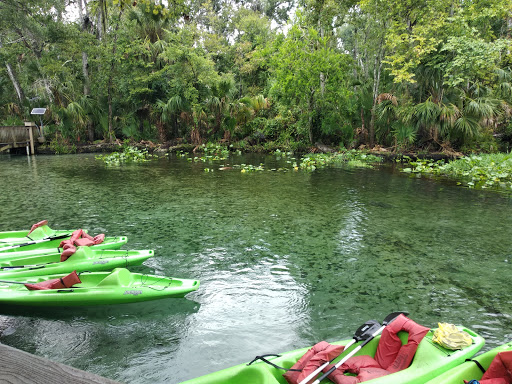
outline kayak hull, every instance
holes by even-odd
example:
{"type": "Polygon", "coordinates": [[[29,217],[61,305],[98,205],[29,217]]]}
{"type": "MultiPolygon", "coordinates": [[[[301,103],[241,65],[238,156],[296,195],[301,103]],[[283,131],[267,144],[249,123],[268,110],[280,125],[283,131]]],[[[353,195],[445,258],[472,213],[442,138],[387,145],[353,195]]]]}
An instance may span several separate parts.
{"type": "Polygon", "coordinates": [[[110,272],[86,272],[79,275],[81,282],[70,288],[42,290],[28,290],[23,283],[29,283],[33,284],[52,279],[63,277],[65,275],[30,276],[15,278],[9,278],[9,282],[0,280],[0,305],[11,305],[47,307],[88,306],[130,303],[169,298],[183,298],[186,294],[199,289],[199,280],[194,280],[133,273],[124,268],[117,268],[110,272]]]}
{"type": "MultiPolygon", "coordinates": [[[[440,384],[463,383],[463,379],[469,381],[474,379],[479,380],[482,378],[483,373],[474,361],[467,361],[457,366],[429,381],[425,384],[440,384]]],[[[471,358],[471,359],[479,362],[485,370],[487,370],[495,356],[500,352],[512,350],[512,342],[497,347],[477,356],[471,358]]]]}
{"type": "Polygon", "coordinates": [[[60,261],[60,254],[45,254],[10,260],[5,260],[0,257],[0,280],[12,277],[45,275],[69,273],[73,271],[81,272],[86,271],[90,272],[111,270],[115,268],[132,266],[141,264],[146,260],[154,255],[154,251],[150,250],[95,250],[88,247],[78,247],[76,253],[72,255],[65,261],[60,261]]]}
{"type": "MultiPolygon", "coordinates": [[[[432,341],[433,330],[429,331],[419,345],[412,363],[407,369],[385,376],[364,382],[370,384],[423,384],[438,375],[462,363],[481,349],[484,344],[484,339],[472,331],[463,327],[458,328],[469,333],[473,340],[473,344],[463,350],[453,351],[447,350],[432,341]]],[[[184,382],[181,384],[237,384],[241,383],[248,384],[288,384],[283,376],[284,371],[276,368],[261,361],[257,361],[250,365],[242,364],[190,380],[184,382]]],[[[312,347],[308,347],[285,353],[275,358],[266,358],[279,367],[289,368],[312,347]]],[[[374,356],[380,336],[377,336],[354,355],[367,355],[374,356]]],[[[361,343],[356,343],[333,362],[335,363],[361,343]]],[[[346,345],[351,339],[332,343],[333,344],[346,345]]],[[[405,340],[407,334],[402,332],[398,335],[405,340]]],[[[331,383],[327,378],[321,383],[331,383]]]]}

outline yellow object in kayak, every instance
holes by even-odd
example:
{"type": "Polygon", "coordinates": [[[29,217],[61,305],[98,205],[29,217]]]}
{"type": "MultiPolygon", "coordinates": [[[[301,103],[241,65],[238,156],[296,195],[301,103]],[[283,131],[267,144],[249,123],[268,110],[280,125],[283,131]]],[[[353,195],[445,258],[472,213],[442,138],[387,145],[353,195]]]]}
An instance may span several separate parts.
{"type": "Polygon", "coordinates": [[[438,323],[438,327],[435,331],[432,340],[447,349],[456,350],[465,348],[472,344],[472,339],[468,333],[464,331],[458,329],[454,324],[444,323],[438,323]]]}

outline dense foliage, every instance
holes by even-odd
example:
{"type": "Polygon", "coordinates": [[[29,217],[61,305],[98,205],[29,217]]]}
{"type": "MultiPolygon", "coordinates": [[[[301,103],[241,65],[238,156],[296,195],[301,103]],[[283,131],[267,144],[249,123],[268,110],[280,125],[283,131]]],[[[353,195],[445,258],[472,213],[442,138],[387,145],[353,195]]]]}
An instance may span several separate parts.
{"type": "Polygon", "coordinates": [[[510,43],[512,0],[478,0],[470,1],[438,0],[352,0],[343,2],[332,0],[230,0],[87,0],[0,0],[0,125],[11,125],[35,119],[29,115],[32,107],[48,107],[43,120],[53,143],[76,143],[100,140],[147,140],[198,145],[208,142],[261,145],[265,149],[286,148],[293,150],[321,143],[343,148],[384,146],[396,150],[421,149],[432,151],[493,152],[507,149],[512,135],[511,115],[512,85],[510,43]]]}
{"type": "Polygon", "coordinates": [[[512,154],[498,153],[500,154],[483,154],[466,156],[449,162],[435,161],[427,159],[409,160],[409,166],[402,169],[403,172],[419,175],[436,176],[444,177],[456,180],[460,184],[473,188],[480,188],[484,189],[489,188],[510,192],[512,189],[512,154]]]}

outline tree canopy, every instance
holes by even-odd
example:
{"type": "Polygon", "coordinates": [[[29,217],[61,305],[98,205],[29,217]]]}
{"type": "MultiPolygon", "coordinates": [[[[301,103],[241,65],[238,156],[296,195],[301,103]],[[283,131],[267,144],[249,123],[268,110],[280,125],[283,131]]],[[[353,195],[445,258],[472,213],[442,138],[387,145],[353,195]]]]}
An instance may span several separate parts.
{"type": "Polygon", "coordinates": [[[305,147],[320,143],[346,148],[379,146],[399,150],[410,149],[476,151],[507,150],[512,135],[511,116],[512,89],[510,44],[512,0],[426,0],[354,0],[342,2],[330,0],[298,0],[294,2],[277,0],[30,0],[24,1],[0,0],[0,119],[3,125],[17,124],[30,118],[30,108],[43,106],[48,108],[45,120],[50,138],[72,142],[123,139],[198,144],[210,141],[257,143],[263,146],[305,147]]]}

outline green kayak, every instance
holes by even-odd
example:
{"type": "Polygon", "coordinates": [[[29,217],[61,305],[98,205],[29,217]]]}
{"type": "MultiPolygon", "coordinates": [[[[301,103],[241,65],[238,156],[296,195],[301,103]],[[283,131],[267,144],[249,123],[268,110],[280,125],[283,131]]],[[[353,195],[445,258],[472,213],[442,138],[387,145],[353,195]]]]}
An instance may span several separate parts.
{"type": "Polygon", "coordinates": [[[0,258],[0,279],[4,279],[8,277],[31,276],[69,273],[75,270],[78,272],[87,271],[91,272],[111,270],[118,267],[125,267],[133,265],[140,265],[146,260],[154,255],[154,251],[150,250],[95,250],[90,247],[78,247],[76,252],[63,261],[61,261],[61,255],[57,253],[53,254],[46,254],[34,256],[28,256],[24,258],[6,259],[0,258]]]}
{"type": "MultiPolygon", "coordinates": [[[[411,364],[406,369],[364,382],[370,384],[404,384],[408,383],[422,384],[442,373],[462,363],[481,349],[484,344],[484,339],[469,329],[459,326],[458,328],[467,332],[471,336],[473,344],[461,350],[448,350],[433,342],[433,330],[428,331],[419,344],[411,364]]],[[[284,370],[272,366],[262,361],[257,361],[250,364],[242,364],[186,381],[182,384],[221,384],[242,384],[288,384],[283,376],[284,370]]],[[[312,346],[281,354],[277,357],[267,357],[267,360],[280,367],[291,368],[312,346]]],[[[380,336],[376,336],[353,356],[367,355],[374,356],[376,352],[380,336]]],[[[358,342],[340,355],[334,362],[335,363],[362,344],[358,342]]],[[[407,343],[407,333],[399,331],[398,335],[403,343],[407,343]]],[[[346,345],[352,340],[345,340],[331,344],[346,345]]],[[[321,383],[332,383],[327,378],[321,383]]]]}
{"type": "Polygon", "coordinates": [[[124,244],[118,244],[124,242],[118,237],[105,238],[103,234],[95,237],[88,235],[86,230],[54,230],[49,227],[47,221],[43,220],[41,222],[34,224],[30,230],[10,231],[0,232],[0,253],[34,250],[47,249],[51,248],[53,252],[60,246],[63,241],[68,241],[77,245],[86,245],[98,247],[95,249],[118,249],[124,244]]]}
{"type": "Polygon", "coordinates": [[[49,227],[47,221],[45,220],[35,224],[34,224],[30,230],[6,231],[0,232],[0,245],[5,246],[10,245],[14,245],[27,242],[38,241],[43,241],[48,238],[58,238],[62,239],[69,238],[74,230],[54,230],[49,227]]]}
{"type": "Polygon", "coordinates": [[[487,370],[496,355],[501,352],[512,351],[512,342],[510,342],[501,346],[497,347],[475,357],[473,357],[468,361],[457,366],[427,382],[427,384],[462,384],[464,380],[470,381],[474,379],[479,380],[482,378],[483,374],[482,370],[476,362],[480,364],[484,370],[487,370]]]}
{"type": "MultiPolygon", "coordinates": [[[[0,260],[7,259],[11,259],[15,257],[25,257],[33,255],[62,253],[63,249],[58,247],[62,240],[70,239],[68,235],[65,239],[55,239],[33,244],[29,244],[13,248],[10,246],[0,244],[0,260]]],[[[104,238],[103,243],[92,245],[90,247],[95,250],[108,249],[119,249],[129,241],[126,236],[110,236],[104,238]]]]}
{"type": "Polygon", "coordinates": [[[199,288],[199,280],[180,279],[169,277],[133,273],[124,268],[117,268],[110,272],[85,272],[78,275],[79,281],[72,285],[67,283],[63,288],[33,290],[29,290],[25,284],[44,284],[50,281],[66,280],[71,275],[55,275],[22,277],[5,280],[0,280],[0,305],[45,306],[79,306],[104,305],[139,302],[167,298],[180,298],[199,288]]]}

